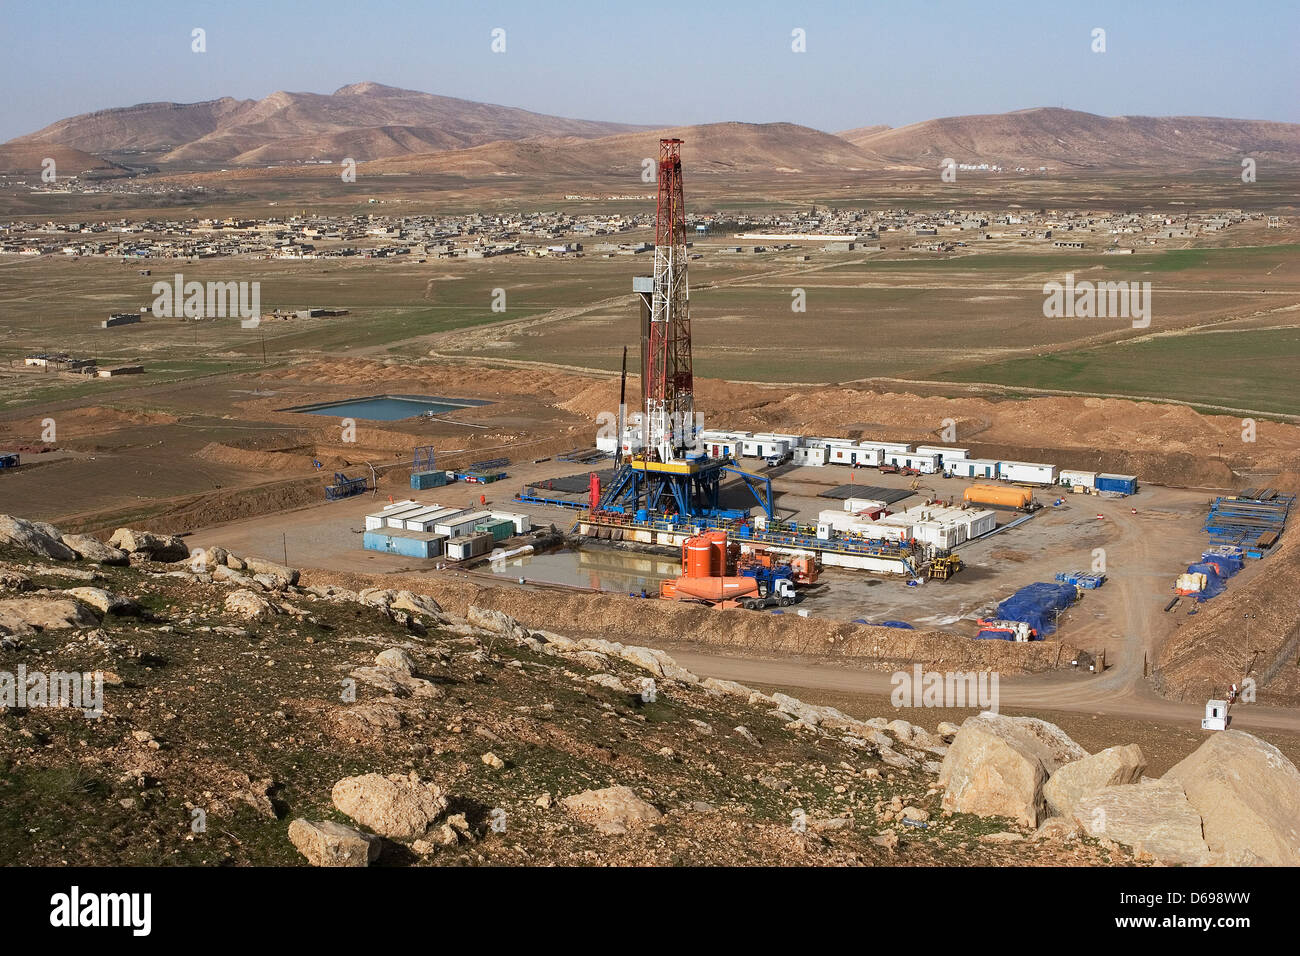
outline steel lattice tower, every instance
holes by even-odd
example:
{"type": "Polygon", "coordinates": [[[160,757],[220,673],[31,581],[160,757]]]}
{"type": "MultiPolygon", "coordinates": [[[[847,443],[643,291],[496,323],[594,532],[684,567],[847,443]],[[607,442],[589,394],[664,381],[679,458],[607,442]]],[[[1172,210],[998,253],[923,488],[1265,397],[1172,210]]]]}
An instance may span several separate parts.
{"type": "Polygon", "coordinates": [[[686,227],[680,146],[681,139],[661,139],[660,146],[653,290],[647,347],[646,388],[646,452],[665,462],[680,458],[694,437],[693,376],[686,243],[686,227]]]}

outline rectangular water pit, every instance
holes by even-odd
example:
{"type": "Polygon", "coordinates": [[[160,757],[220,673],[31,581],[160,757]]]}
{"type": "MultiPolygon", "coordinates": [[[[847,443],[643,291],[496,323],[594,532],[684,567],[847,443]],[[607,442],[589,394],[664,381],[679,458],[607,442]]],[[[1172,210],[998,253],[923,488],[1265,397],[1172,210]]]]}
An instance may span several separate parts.
{"type": "Polygon", "coordinates": [[[384,394],[359,398],[309,404],[287,408],[280,411],[320,415],[332,417],[347,417],[375,421],[395,421],[417,417],[430,417],[447,413],[462,408],[482,407],[493,403],[481,400],[414,395],[384,394]]]}

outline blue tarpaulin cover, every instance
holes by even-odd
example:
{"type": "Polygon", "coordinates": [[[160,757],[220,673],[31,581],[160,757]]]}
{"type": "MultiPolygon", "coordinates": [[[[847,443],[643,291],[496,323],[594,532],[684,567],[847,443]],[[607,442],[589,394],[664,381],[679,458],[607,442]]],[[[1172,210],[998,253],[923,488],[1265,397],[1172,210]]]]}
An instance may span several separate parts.
{"type": "Polygon", "coordinates": [[[1040,638],[1055,631],[1055,611],[1069,607],[1074,602],[1077,592],[1073,584],[1038,582],[1024,587],[999,604],[995,617],[1000,620],[1027,622],[1040,638]]]}

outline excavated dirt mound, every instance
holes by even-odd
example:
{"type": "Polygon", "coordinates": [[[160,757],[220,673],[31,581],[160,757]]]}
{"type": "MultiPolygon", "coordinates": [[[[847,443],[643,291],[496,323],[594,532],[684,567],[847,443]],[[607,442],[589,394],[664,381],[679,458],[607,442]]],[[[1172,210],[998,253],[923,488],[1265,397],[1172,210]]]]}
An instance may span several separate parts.
{"type": "Polygon", "coordinates": [[[1300,537],[1292,530],[1285,536],[1275,552],[1263,559],[1265,566],[1247,585],[1230,585],[1222,595],[1204,604],[1197,616],[1168,639],[1156,660],[1155,676],[1158,689],[1166,696],[1179,699],[1204,699],[1224,696],[1233,682],[1240,684],[1253,658],[1251,673],[1257,683],[1259,702],[1292,706],[1300,704],[1300,606],[1295,597],[1300,578],[1300,537]],[[1243,615],[1252,614],[1247,628],[1243,615]]]}
{"type": "Polygon", "coordinates": [[[304,584],[337,582],[356,589],[377,586],[427,593],[456,614],[465,614],[470,604],[502,611],[529,627],[634,644],[687,640],[711,646],[781,654],[850,658],[870,669],[893,670],[918,662],[938,670],[996,670],[1007,675],[1047,671],[1069,663],[1075,652],[1070,646],[1053,642],[1018,643],[999,641],[975,641],[938,631],[863,626],[786,614],[780,616],[743,610],[722,610],[655,600],[635,601],[621,596],[581,594],[563,590],[485,587],[468,582],[409,575],[384,575],[382,579],[320,571],[303,571],[304,584]]]}

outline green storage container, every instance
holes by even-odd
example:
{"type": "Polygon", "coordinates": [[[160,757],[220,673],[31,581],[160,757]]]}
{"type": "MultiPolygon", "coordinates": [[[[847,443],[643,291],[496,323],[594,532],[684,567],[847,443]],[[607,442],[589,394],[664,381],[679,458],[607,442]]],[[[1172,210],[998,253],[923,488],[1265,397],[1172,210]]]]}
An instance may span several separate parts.
{"type": "Polygon", "coordinates": [[[490,533],[495,541],[502,541],[511,537],[514,533],[514,522],[508,519],[499,519],[475,525],[475,531],[481,533],[490,533]]]}

